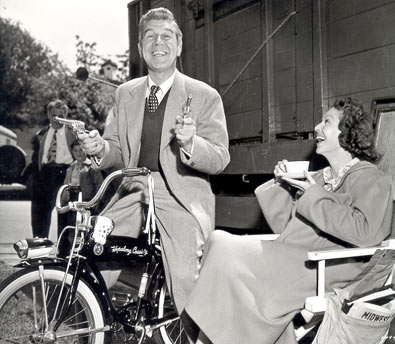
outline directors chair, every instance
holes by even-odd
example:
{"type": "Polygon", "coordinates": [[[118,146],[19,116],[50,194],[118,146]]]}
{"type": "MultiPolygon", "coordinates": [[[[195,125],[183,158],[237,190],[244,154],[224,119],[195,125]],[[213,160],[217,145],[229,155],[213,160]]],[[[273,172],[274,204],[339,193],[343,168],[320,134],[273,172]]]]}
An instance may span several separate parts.
{"type": "MultiPolygon", "coordinates": [[[[305,336],[321,322],[327,306],[327,300],[328,296],[325,289],[325,267],[329,261],[373,256],[377,250],[395,250],[395,205],[394,210],[391,233],[390,237],[379,245],[374,247],[362,248],[348,248],[335,250],[313,251],[307,253],[306,259],[317,263],[317,294],[306,299],[304,308],[300,313],[306,323],[294,330],[298,342],[302,341],[305,336]]],[[[372,106],[372,111],[375,121],[375,144],[379,153],[384,154],[377,167],[387,175],[392,176],[394,191],[395,189],[395,99],[391,98],[374,100],[372,106]]],[[[264,234],[262,235],[250,235],[247,237],[259,240],[274,240],[280,235],[276,234],[264,234]]],[[[393,280],[391,275],[386,283],[388,284],[393,280]]],[[[384,337],[380,343],[384,343],[386,337],[384,337]]]]}

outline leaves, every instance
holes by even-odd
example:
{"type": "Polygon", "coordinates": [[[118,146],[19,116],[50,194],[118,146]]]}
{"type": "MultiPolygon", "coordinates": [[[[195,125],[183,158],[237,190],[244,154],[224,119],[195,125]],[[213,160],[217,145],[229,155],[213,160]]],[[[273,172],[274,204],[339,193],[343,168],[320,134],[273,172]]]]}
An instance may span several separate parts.
{"type": "MultiPolygon", "coordinates": [[[[8,19],[0,17],[0,124],[10,128],[23,128],[28,126],[41,125],[47,122],[46,107],[49,102],[56,99],[63,99],[69,107],[69,118],[77,119],[86,122],[86,129],[95,129],[102,130],[108,113],[113,105],[115,88],[89,80],[84,82],[76,79],[74,72],[70,71],[50,49],[37,41],[17,24],[8,19]]],[[[100,72],[101,64],[108,59],[101,56],[96,53],[97,44],[84,42],[80,37],[76,35],[76,60],[78,65],[86,67],[92,76],[100,78],[100,72]]],[[[118,66],[117,77],[123,81],[127,81],[128,60],[128,51],[123,54],[117,55],[115,59],[118,66]]]]}

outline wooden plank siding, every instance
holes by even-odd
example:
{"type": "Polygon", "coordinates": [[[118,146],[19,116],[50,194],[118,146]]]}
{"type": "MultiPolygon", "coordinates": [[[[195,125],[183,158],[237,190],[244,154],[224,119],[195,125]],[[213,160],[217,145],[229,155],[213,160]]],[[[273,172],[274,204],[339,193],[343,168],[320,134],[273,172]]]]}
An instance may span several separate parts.
{"type": "Polygon", "coordinates": [[[216,221],[217,228],[222,228],[227,229],[232,228],[236,228],[240,230],[249,230],[253,229],[262,233],[271,233],[271,232],[263,216],[258,203],[254,196],[240,197],[225,197],[218,196],[216,204],[216,221]],[[239,210],[243,209],[243,211],[239,210]]]}
{"type": "MultiPolygon", "coordinates": [[[[336,98],[350,96],[359,99],[368,111],[374,99],[395,96],[395,0],[158,0],[133,1],[129,8],[129,20],[134,22],[142,10],[150,7],[165,6],[174,11],[179,24],[184,34],[183,51],[178,68],[188,75],[211,84],[223,95],[223,99],[230,141],[231,162],[222,175],[213,177],[213,189],[217,191],[217,211],[216,226],[225,228],[256,229],[265,226],[251,189],[246,192],[242,184],[232,191],[219,187],[233,178],[240,180],[242,176],[252,177],[263,176],[265,180],[272,176],[273,167],[280,159],[297,160],[310,160],[314,155],[315,143],[313,139],[314,128],[336,98]],[[297,11],[254,58],[240,76],[240,72],[269,36],[293,11],[297,11]]],[[[134,49],[131,53],[131,76],[135,77],[144,73],[141,60],[134,49]]],[[[136,21],[129,26],[131,48],[136,42],[136,21]]],[[[387,123],[393,124],[393,118],[387,123]]]]}
{"type": "Polygon", "coordinates": [[[394,95],[395,79],[395,65],[394,61],[395,47],[394,21],[395,15],[395,1],[387,1],[363,2],[349,0],[345,9],[341,1],[328,2],[327,40],[328,46],[328,77],[329,81],[328,94],[330,100],[346,95],[356,97],[369,109],[374,98],[394,95]],[[343,13],[341,7],[346,11],[343,13]]]}
{"type": "Polygon", "coordinates": [[[315,142],[312,140],[293,140],[291,145],[287,139],[283,141],[279,141],[264,145],[257,145],[257,144],[233,146],[230,147],[230,153],[233,160],[233,164],[228,166],[225,172],[226,174],[228,169],[232,169],[230,174],[245,174],[246,171],[253,171],[253,173],[246,173],[249,174],[266,174],[273,171],[280,155],[283,159],[292,160],[309,160],[314,152],[315,146],[315,142]]]}
{"type": "MultiPolygon", "coordinates": [[[[216,87],[222,95],[224,91],[243,67],[246,62],[259,46],[262,40],[261,35],[260,4],[254,4],[250,7],[244,8],[238,12],[232,13],[217,20],[214,24],[215,62],[215,67],[217,71],[216,82],[216,87]]],[[[228,93],[223,96],[223,100],[230,129],[229,136],[231,142],[236,140],[258,138],[262,137],[262,75],[261,54],[258,55],[235,83],[228,93]]]]}

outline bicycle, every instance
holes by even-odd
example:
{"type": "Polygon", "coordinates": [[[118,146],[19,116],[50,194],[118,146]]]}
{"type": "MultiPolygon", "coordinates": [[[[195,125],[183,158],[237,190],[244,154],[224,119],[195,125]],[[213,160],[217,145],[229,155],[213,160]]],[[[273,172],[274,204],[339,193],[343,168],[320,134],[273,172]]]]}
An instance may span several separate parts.
{"type": "Polygon", "coordinates": [[[128,168],[113,172],[106,178],[95,196],[89,202],[82,202],[80,197],[78,201],[70,202],[65,206],[61,204],[62,193],[69,189],[70,185],[63,185],[57,194],[56,208],[59,213],[70,211],[76,212],[76,226],[67,226],[62,232],[61,236],[69,230],[75,231],[69,255],[61,258],[57,253],[60,237],[57,245],[47,239],[39,238],[20,240],[13,246],[22,260],[17,266],[22,269],[10,276],[0,284],[0,343],[85,343],[96,344],[120,342],[125,343],[144,343],[149,341],[156,344],[186,344],[188,340],[167,289],[161,254],[161,248],[159,234],[156,228],[153,194],[153,180],[149,170],[145,168],[128,168]],[[150,200],[145,218],[145,229],[139,238],[109,236],[113,229],[113,224],[111,220],[102,216],[92,216],[90,210],[100,201],[109,185],[117,177],[142,176],[147,176],[150,200]],[[112,298],[96,263],[112,261],[125,264],[139,263],[144,266],[141,276],[137,296],[122,295],[122,300],[112,298]],[[15,320],[24,326],[15,326],[15,320]]]}

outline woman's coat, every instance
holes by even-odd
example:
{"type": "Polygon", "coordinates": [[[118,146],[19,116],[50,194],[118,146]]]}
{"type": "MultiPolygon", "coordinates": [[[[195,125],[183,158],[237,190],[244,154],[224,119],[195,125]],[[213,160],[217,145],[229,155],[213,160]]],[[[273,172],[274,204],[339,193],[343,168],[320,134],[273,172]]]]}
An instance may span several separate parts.
{"type": "MultiPolygon", "coordinates": [[[[275,233],[279,233],[280,237],[275,242],[261,241],[233,235],[220,231],[213,232],[209,239],[202,266],[201,274],[186,306],[186,311],[214,344],[269,344],[278,343],[291,344],[296,342],[292,320],[297,311],[302,310],[306,297],[316,295],[316,263],[307,261],[307,252],[313,250],[336,249],[353,246],[370,246],[378,244],[390,235],[393,199],[391,179],[383,174],[373,165],[367,162],[358,162],[346,174],[334,192],[328,192],[322,187],[323,183],[322,170],[315,175],[317,184],[312,186],[298,199],[294,201],[289,188],[286,184],[278,185],[272,180],[256,189],[256,195],[266,220],[275,233]]],[[[363,262],[343,260],[326,267],[326,288],[329,292],[335,287],[342,287],[354,278],[363,268],[363,262]]]]}

